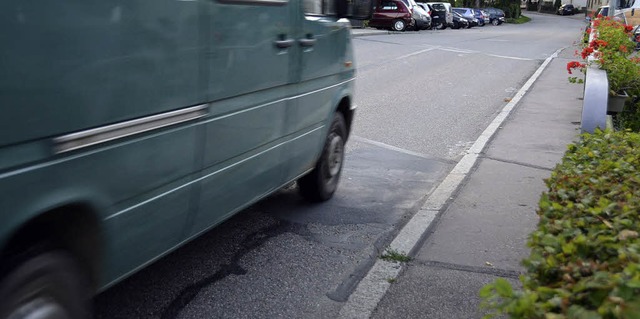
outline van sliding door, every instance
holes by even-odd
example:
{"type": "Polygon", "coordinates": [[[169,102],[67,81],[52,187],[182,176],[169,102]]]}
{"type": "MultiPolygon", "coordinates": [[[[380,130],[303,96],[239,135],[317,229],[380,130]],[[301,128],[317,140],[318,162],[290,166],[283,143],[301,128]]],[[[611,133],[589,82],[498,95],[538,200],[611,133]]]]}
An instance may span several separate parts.
{"type": "Polygon", "coordinates": [[[204,123],[204,145],[199,210],[195,218],[191,234],[195,234],[208,228],[282,185],[283,164],[281,159],[286,106],[293,91],[291,65],[295,55],[294,47],[291,3],[286,0],[208,0],[202,2],[204,8],[201,23],[204,44],[203,65],[206,69],[206,94],[210,103],[210,119],[204,123]]]}
{"type": "Polygon", "coordinates": [[[346,19],[338,22],[334,16],[333,0],[303,0],[301,9],[305,14],[301,21],[301,25],[297,32],[300,53],[296,64],[297,94],[288,112],[287,133],[291,134],[291,142],[287,147],[288,160],[290,164],[286,173],[286,179],[294,178],[303,170],[312,168],[322,148],[330,123],[333,118],[332,113],[340,101],[341,94],[347,92],[347,88],[353,85],[355,67],[352,63],[353,59],[348,53],[347,46],[351,44],[349,23],[346,19]]]}

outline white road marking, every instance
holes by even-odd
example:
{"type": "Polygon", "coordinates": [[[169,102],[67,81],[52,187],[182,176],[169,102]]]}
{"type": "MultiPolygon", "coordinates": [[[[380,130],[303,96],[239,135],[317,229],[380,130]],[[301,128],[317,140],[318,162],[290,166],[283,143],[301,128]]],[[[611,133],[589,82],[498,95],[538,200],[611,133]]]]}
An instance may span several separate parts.
{"type": "Polygon", "coordinates": [[[427,159],[435,159],[434,157],[408,150],[397,147],[380,142],[372,140],[362,137],[354,135],[349,138],[355,139],[354,140],[377,146],[383,148],[410,155],[419,157],[427,159]]]}
{"type": "Polygon", "coordinates": [[[401,56],[395,59],[396,60],[402,60],[407,58],[413,56],[421,54],[425,52],[431,51],[436,49],[438,48],[430,48],[422,50],[416,52],[401,56]]]}

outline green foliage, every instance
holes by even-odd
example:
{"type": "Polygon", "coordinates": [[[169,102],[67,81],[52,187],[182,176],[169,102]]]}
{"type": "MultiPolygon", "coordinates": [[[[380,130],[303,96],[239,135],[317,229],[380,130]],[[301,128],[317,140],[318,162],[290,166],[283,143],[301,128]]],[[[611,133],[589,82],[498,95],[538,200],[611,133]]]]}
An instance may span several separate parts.
{"type": "Polygon", "coordinates": [[[411,259],[411,257],[407,255],[392,249],[388,249],[379,257],[382,259],[386,261],[393,262],[409,262],[411,259]]]}
{"type": "Polygon", "coordinates": [[[640,134],[627,131],[618,132],[598,131],[593,134],[584,134],[580,142],[570,145],[562,161],[545,181],[549,191],[542,194],[537,212],[540,218],[537,229],[529,235],[528,245],[531,249],[530,256],[522,262],[528,272],[520,277],[523,288],[515,291],[507,280],[499,279],[481,289],[480,295],[483,299],[482,306],[495,312],[485,318],[505,313],[512,318],[586,318],[640,318],[640,202],[640,134]]]}
{"type": "Polygon", "coordinates": [[[606,17],[594,20],[593,25],[596,35],[588,47],[595,49],[595,62],[599,65],[601,69],[606,70],[610,88],[613,92],[620,93],[625,90],[636,90],[640,89],[640,59],[633,56],[635,44],[631,39],[633,26],[622,24],[622,22],[606,17]]]}
{"type": "Polygon", "coordinates": [[[557,10],[562,4],[562,0],[555,0],[554,4],[554,8],[557,10]]]}
{"type": "Polygon", "coordinates": [[[507,23],[520,24],[526,23],[530,21],[531,20],[530,18],[523,15],[520,16],[520,17],[516,19],[510,18],[506,19],[506,21],[507,23]]]}
{"type": "Polygon", "coordinates": [[[574,83],[583,84],[584,82],[585,81],[581,78],[575,77],[569,77],[568,80],[570,83],[574,83]]]}
{"type": "MultiPolygon", "coordinates": [[[[616,127],[618,128],[630,130],[636,132],[640,132],[640,101],[636,98],[627,100],[623,112],[619,113],[614,116],[614,122],[616,127]]],[[[640,92],[636,91],[628,91],[627,93],[633,96],[640,96],[640,92]]]]}

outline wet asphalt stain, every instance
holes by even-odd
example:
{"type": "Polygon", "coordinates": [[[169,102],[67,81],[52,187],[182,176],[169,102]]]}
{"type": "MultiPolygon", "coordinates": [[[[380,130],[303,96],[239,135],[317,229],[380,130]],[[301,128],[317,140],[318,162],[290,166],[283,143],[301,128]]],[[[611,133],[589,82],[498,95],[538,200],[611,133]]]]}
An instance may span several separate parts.
{"type": "Polygon", "coordinates": [[[281,222],[277,223],[269,227],[248,235],[240,245],[240,250],[233,256],[228,264],[222,265],[220,269],[212,275],[201,280],[182,289],[180,292],[162,312],[161,319],[171,319],[176,318],[183,309],[205,288],[231,275],[235,275],[239,276],[247,274],[247,271],[240,266],[240,260],[246,255],[255,249],[265,244],[269,239],[274,238],[289,231],[288,230],[287,224],[281,222]]]}

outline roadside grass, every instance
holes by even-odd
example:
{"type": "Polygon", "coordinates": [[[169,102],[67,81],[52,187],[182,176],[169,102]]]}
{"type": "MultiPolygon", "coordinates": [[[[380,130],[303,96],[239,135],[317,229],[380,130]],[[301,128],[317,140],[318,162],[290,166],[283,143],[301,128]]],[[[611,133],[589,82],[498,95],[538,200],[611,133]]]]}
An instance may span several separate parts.
{"type": "Polygon", "coordinates": [[[412,258],[405,254],[392,249],[386,249],[385,252],[379,257],[383,260],[391,262],[398,262],[400,263],[405,262],[409,262],[412,258]]]}
{"type": "Polygon", "coordinates": [[[515,18],[510,18],[506,19],[507,24],[508,23],[517,24],[521,24],[529,22],[532,19],[530,18],[523,15],[522,14],[519,18],[513,19],[515,18]]]}

